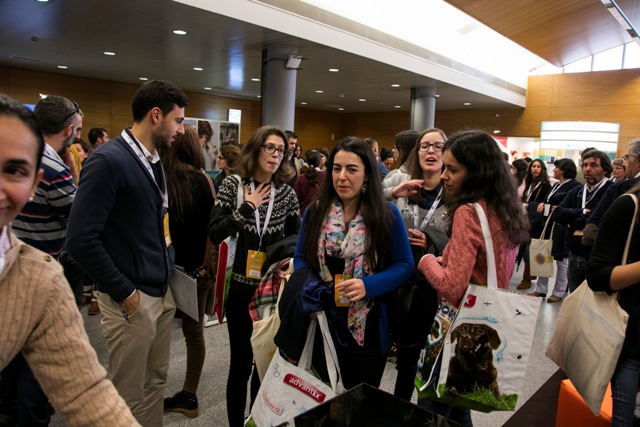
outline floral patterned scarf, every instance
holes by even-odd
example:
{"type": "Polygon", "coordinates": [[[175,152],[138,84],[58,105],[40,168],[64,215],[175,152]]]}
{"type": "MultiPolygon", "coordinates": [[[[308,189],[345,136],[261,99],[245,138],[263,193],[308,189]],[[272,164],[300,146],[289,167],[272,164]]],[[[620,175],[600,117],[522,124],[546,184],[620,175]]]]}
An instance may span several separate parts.
{"type": "MultiPolygon", "coordinates": [[[[345,259],[344,275],[353,278],[361,278],[372,274],[371,263],[365,252],[365,242],[366,230],[362,216],[359,211],[351,221],[348,230],[346,229],[342,205],[337,202],[333,202],[320,233],[318,248],[318,257],[320,268],[319,276],[326,282],[333,282],[333,278],[326,265],[325,258],[325,253],[332,257],[345,259]]],[[[359,346],[364,346],[364,340],[366,321],[366,317],[373,305],[374,299],[365,299],[350,303],[348,314],[348,328],[359,346]]]]}

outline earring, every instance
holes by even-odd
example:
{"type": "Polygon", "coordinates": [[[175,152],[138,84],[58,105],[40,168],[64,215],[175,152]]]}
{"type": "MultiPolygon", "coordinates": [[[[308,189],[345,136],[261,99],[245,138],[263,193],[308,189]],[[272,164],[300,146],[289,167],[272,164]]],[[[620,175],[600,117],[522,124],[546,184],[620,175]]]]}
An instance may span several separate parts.
{"type": "Polygon", "coordinates": [[[361,191],[362,195],[363,194],[367,192],[367,182],[364,182],[363,186],[362,186],[360,191],[361,191]]]}
{"type": "Polygon", "coordinates": [[[28,202],[32,202],[34,200],[34,196],[32,196],[34,195],[30,196],[28,200],[30,201],[28,202]]]}

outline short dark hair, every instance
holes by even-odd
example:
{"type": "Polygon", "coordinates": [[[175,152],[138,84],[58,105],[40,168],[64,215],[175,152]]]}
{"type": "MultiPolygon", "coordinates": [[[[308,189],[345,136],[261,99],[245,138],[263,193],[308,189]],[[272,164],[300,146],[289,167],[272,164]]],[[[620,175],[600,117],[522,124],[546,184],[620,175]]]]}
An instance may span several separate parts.
{"type": "Polygon", "coordinates": [[[132,103],[133,122],[141,122],[149,111],[154,108],[159,108],[165,115],[171,112],[175,106],[182,108],[188,106],[188,97],[182,90],[168,81],[162,80],[152,80],[145,83],[138,89],[133,98],[132,103]]]}
{"type": "Polygon", "coordinates": [[[31,132],[35,137],[38,145],[37,150],[36,166],[35,170],[36,176],[40,167],[41,161],[44,151],[44,145],[45,145],[42,133],[36,117],[34,113],[16,100],[4,94],[0,94],[0,116],[14,117],[20,120],[31,132]]]}
{"type": "Polygon", "coordinates": [[[290,138],[298,139],[298,135],[294,132],[290,130],[285,130],[284,133],[286,137],[285,142],[287,144],[290,138]]]}
{"type": "Polygon", "coordinates": [[[79,108],[77,104],[62,96],[50,95],[45,98],[39,100],[34,109],[34,112],[41,130],[44,135],[55,135],[59,133],[69,125],[78,123],[77,113],[79,113],[79,108]]]}
{"type": "Polygon", "coordinates": [[[383,161],[389,158],[393,158],[394,157],[392,151],[389,150],[384,147],[382,147],[380,153],[380,161],[383,161]]]}
{"type": "Polygon", "coordinates": [[[98,139],[103,137],[104,133],[108,133],[105,129],[101,128],[91,128],[88,135],[89,140],[90,144],[95,145],[98,139]]]}
{"type": "Polygon", "coordinates": [[[554,161],[554,166],[561,170],[565,179],[574,179],[577,175],[577,168],[575,163],[572,159],[566,158],[562,158],[554,161]]]}
{"type": "Polygon", "coordinates": [[[417,131],[411,130],[405,130],[395,135],[395,146],[399,153],[398,161],[400,165],[404,164],[412,150],[416,146],[418,139],[420,135],[417,131]]]}
{"type": "Polygon", "coordinates": [[[587,152],[588,153],[583,153],[582,159],[583,163],[588,158],[600,159],[600,164],[604,171],[607,178],[610,177],[613,170],[613,166],[611,160],[607,154],[597,149],[594,149],[587,152]]]}

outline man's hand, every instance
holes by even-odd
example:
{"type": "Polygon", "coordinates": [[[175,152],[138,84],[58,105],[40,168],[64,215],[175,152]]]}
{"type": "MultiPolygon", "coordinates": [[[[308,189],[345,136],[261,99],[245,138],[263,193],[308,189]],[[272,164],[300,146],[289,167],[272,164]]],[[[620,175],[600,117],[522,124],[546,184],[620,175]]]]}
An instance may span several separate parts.
{"type": "Polygon", "coordinates": [[[137,289],[132,295],[121,303],[121,307],[123,311],[128,315],[126,316],[132,316],[136,312],[139,307],[140,303],[140,295],[137,289]]]}

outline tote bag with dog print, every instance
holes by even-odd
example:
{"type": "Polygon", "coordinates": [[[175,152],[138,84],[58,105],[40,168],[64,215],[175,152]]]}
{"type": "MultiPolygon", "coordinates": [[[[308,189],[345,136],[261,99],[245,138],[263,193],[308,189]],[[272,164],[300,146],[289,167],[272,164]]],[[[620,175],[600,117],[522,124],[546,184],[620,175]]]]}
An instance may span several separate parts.
{"type": "Polygon", "coordinates": [[[481,222],[487,252],[488,274],[488,287],[469,285],[458,313],[446,337],[442,353],[442,363],[436,390],[440,402],[484,412],[499,410],[514,411],[521,390],[534,335],[541,299],[497,289],[497,278],[492,240],[486,216],[481,206],[474,204],[481,222]]]}

